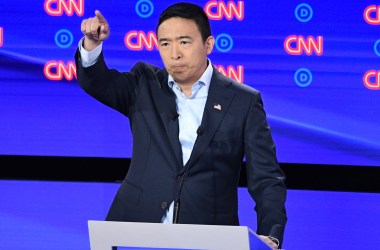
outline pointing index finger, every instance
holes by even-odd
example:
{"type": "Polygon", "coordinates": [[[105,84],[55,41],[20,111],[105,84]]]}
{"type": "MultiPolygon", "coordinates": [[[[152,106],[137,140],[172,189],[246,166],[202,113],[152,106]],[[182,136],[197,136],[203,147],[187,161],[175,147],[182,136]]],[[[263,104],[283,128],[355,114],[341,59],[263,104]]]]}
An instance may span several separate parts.
{"type": "Polygon", "coordinates": [[[99,10],[95,10],[95,14],[99,21],[102,22],[106,22],[106,20],[99,10]]]}

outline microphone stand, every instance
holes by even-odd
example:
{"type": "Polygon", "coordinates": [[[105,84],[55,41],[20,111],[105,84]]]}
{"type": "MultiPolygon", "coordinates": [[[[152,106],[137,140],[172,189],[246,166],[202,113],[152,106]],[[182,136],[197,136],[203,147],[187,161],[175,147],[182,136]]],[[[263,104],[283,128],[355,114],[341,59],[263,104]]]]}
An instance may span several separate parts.
{"type": "MultiPolygon", "coordinates": [[[[180,201],[182,189],[185,177],[187,175],[190,164],[190,158],[189,160],[185,166],[185,170],[181,178],[177,195],[177,197],[174,202],[173,220],[173,224],[178,224],[179,222],[179,215],[181,202],[180,201]]],[[[198,136],[202,135],[203,131],[201,126],[199,126],[197,130],[197,132],[198,136]]],[[[196,142],[195,140],[194,146],[196,145],[198,138],[197,136],[196,142]]]]}
{"type": "Polygon", "coordinates": [[[188,169],[190,164],[186,164],[186,168],[182,176],[181,177],[180,183],[177,195],[177,197],[174,202],[173,220],[173,224],[178,224],[179,222],[180,202],[181,194],[181,193],[185,177],[187,175],[188,169]]]}

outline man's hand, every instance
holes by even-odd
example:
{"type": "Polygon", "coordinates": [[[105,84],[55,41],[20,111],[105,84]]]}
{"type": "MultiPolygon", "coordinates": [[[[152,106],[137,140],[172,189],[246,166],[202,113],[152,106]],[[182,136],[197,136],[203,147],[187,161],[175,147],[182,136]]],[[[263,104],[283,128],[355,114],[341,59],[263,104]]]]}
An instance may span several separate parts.
{"type": "Polygon", "coordinates": [[[81,30],[85,37],[83,45],[85,50],[90,51],[96,48],[101,42],[105,40],[109,37],[110,33],[110,28],[107,21],[104,17],[100,12],[101,11],[96,10],[95,12],[95,16],[91,18],[85,19],[82,21],[81,26],[81,30]]]}
{"type": "Polygon", "coordinates": [[[259,235],[261,239],[262,239],[269,245],[274,249],[278,249],[278,245],[268,237],[263,235],[259,235]]]}

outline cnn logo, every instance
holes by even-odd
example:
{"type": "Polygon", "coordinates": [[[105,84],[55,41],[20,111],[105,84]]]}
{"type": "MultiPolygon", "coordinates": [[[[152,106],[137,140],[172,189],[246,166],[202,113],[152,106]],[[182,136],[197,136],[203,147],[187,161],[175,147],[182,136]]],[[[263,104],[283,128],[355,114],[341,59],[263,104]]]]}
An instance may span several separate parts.
{"type": "Polygon", "coordinates": [[[130,31],[125,35],[124,40],[124,42],[126,47],[131,50],[140,51],[144,49],[144,47],[148,50],[150,51],[154,49],[154,48],[158,48],[158,45],[157,38],[154,32],[151,31],[146,34],[146,32],[133,30],[134,31],[130,31]]]}
{"type": "Polygon", "coordinates": [[[363,77],[363,82],[365,86],[366,87],[371,90],[380,90],[380,70],[376,71],[377,70],[370,70],[366,72],[363,77]]]}
{"type": "Polygon", "coordinates": [[[52,61],[47,62],[44,67],[44,74],[46,78],[50,80],[57,81],[64,79],[71,81],[75,76],[76,79],[76,66],[74,62],[70,61],[66,64],[62,61],[56,61],[52,60],[52,61]]]}
{"type": "Polygon", "coordinates": [[[310,56],[314,51],[315,54],[319,56],[323,54],[323,37],[319,36],[315,39],[314,37],[310,36],[309,35],[306,39],[302,36],[290,35],[285,39],[284,44],[284,48],[287,53],[293,55],[301,55],[303,52],[310,56]]]}
{"type": "Polygon", "coordinates": [[[3,29],[4,28],[0,27],[0,47],[2,47],[3,43],[3,29]]]}
{"type": "Polygon", "coordinates": [[[364,19],[368,24],[375,25],[380,25],[380,6],[372,5],[370,5],[365,9],[363,14],[364,18],[364,19]]]}
{"type": "Polygon", "coordinates": [[[45,0],[44,5],[45,12],[51,16],[62,16],[64,12],[66,15],[71,16],[75,13],[78,16],[83,16],[84,12],[84,0],[45,0]]]}
{"type": "Polygon", "coordinates": [[[235,2],[229,1],[228,0],[227,4],[223,1],[209,1],[205,6],[204,8],[205,12],[211,21],[212,20],[221,20],[224,16],[227,20],[231,20],[235,18],[240,21],[244,19],[244,2],[242,1],[238,1],[236,6],[235,2]]]}
{"type": "Polygon", "coordinates": [[[227,70],[224,66],[220,65],[217,65],[215,66],[218,71],[226,76],[231,78],[241,83],[245,82],[244,81],[244,67],[240,65],[239,65],[236,70],[232,65],[227,66],[227,70]]]}

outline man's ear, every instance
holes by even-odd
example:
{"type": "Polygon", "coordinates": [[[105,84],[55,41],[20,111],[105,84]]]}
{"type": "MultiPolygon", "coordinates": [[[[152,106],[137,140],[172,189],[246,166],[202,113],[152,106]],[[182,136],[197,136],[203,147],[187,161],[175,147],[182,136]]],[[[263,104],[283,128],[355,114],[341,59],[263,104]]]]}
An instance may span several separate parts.
{"type": "Polygon", "coordinates": [[[210,54],[212,51],[214,46],[215,40],[213,36],[209,36],[206,41],[205,43],[207,54],[210,54]]]}

